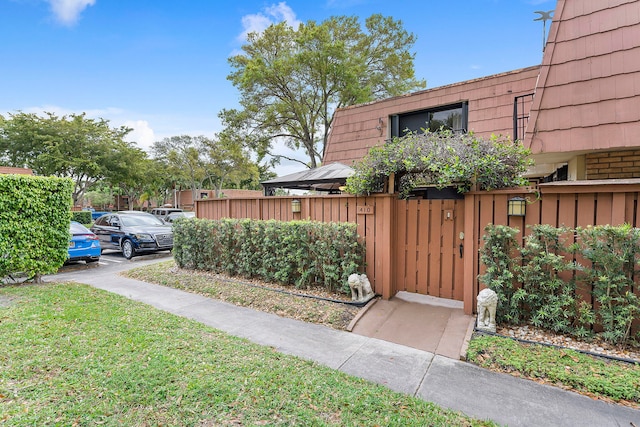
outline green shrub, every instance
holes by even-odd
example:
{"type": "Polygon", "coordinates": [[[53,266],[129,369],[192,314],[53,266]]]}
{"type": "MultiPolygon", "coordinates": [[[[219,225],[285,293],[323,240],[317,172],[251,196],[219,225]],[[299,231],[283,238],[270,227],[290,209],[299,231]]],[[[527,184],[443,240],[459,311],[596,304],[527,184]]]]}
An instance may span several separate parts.
{"type": "Polygon", "coordinates": [[[522,290],[517,284],[519,279],[521,260],[520,248],[516,236],[520,230],[506,226],[489,224],[485,228],[485,233],[482,238],[484,243],[480,252],[480,260],[486,267],[485,273],[479,277],[480,281],[498,294],[499,300],[495,320],[499,323],[521,324],[525,319],[522,307],[524,303],[524,295],[522,290]]]}
{"type": "Polygon", "coordinates": [[[363,195],[382,191],[385,178],[393,173],[397,174],[401,198],[408,197],[415,188],[427,185],[434,185],[439,188],[454,186],[462,193],[473,188],[486,190],[527,185],[528,181],[521,176],[532,163],[528,158],[529,152],[519,141],[513,142],[506,138],[494,136],[487,140],[480,138],[472,133],[455,133],[445,129],[435,132],[411,132],[402,137],[395,137],[384,145],[373,147],[365,157],[354,165],[354,174],[347,179],[346,186],[349,193],[363,195]]]}
{"type": "Polygon", "coordinates": [[[349,275],[358,271],[363,264],[364,248],[358,241],[355,223],[324,223],[308,221],[267,221],[226,219],[220,220],[192,219],[174,223],[174,257],[179,267],[210,271],[290,285],[302,288],[319,285],[331,290],[348,291],[346,283],[349,275]]]}
{"type": "MultiPolygon", "coordinates": [[[[487,269],[478,279],[499,294],[497,321],[514,324],[529,323],[541,328],[582,337],[592,335],[595,324],[603,328],[602,337],[613,344],[623,344],[633,337],[633,328],[640,320],[640,298],[638,294],[640,271],[640,229],[625,225],[615,227],[609,225],[581,228],[574,230],[543,225],[532,226],[522,248],[516,240],[517,229],[505,226],[490,225],[486,226],[483,238],[484,244],[480,251],[480,259],[487,269]],[[595,304],[578,296],[579,287],[584,287],[586,293],[591,292],[595,304]],[[579,265],[570,257],[573,253],[589,261],[588,265],[579,265]],[[567,242],[561,236],[575,236],[575,241],[567,242]]],[[[640,331],[636,331],[636,337],[640,337],[640,331]]]]}
{"type": "Polygon", "coordinates": [[[558,228],[548,225],[535,225],[530,227],[530,233],[525,238],[525,243],[522,253],[523,260],[520,279],[522,283],[522,288],[526,295],[527,316],[534,326],[562,333],[566,333],[583,337],[591,334],[588,324],[593,322],[588,310],[584,311],[576,292],[576,283],[573,272],[580,267],[574,263],[572,256],[568,260],[567,256],[573,247],[572,242],[568,245],[564,236],[573,236],[573,232],[565,227],[558,228]],[[564,272],[568,272],[566,280],[559,275],[564,272]]]}
{"type": "Polygon", "coordinates": [[[82,224],[86,225],[91,224],[92,220],[92,216],[90,211],[72,211],[71,214],[71,219],[72,221],[76,221],[82,224]]]}
{"type": "Polygon", "coordinates": [[[591,262],[591,267],[585,270],[583,280],[593,286],[593,295],[599,306],[596,311],[597,321],[603,328],[603,339],[613,343],[623,343],[627,341],[631,333],[632,324],[640,318],[640,299],[638,292],[637,278],[640,272],[637,267],[640,263],[640,229],[625,225],[617,227],[608,225],[595,227],[579,228],[577,231],[583,256],[591,262]]]}
{"type": "Polygon", "coordinates": [[[24,175],[1,175],[0,180],[0,279],[18,273],[25,273],[30,279],[42,275],[56,272],[67,258],[69,237],[70,208],[72,201],[73,182],[66,178],[41,177],[24,175]]]}

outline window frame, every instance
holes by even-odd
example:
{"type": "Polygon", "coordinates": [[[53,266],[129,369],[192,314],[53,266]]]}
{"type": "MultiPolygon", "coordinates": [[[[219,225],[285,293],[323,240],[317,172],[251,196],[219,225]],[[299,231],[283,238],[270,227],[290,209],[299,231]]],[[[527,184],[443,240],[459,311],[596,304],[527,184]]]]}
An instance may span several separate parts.
{"type": "MultiPolygon", "coordinates": [[[[467,133],[468,129],[468,101],[462,101],[454,103],[408,112],[392,115],[390,117],[391,127],[390,125],[391,137],[399,137],[405,135],[404,129],[400,129],[400,123],[402,119],[412,116],[419,116],[421,115],[427,117],[431,114],[449,110],[460,109],[462,114],[461,121],[462,127],[459,129],[453,129],[454,132],[458,132],[467,133]]],[[[423,128],[428,128],[428,121],[425,119],[423,126],[417,129],[409,129],[409,130],[418,132],[423,128]]]]}

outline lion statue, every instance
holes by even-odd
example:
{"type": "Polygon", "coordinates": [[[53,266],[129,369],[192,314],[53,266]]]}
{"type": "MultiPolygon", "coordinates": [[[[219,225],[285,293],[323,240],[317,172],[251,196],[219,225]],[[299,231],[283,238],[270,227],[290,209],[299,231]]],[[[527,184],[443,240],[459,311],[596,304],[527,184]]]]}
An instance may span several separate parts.
{"type": "Polygon", "coordinates": [[[348,278],[348,284],[352,294],[352,300],[355,301],[362,302],[366,301],[374,296],[369,279],[367,278],[366,274],[360,274],[353,273],[348,278]]]}
{"type": "Polygon", "coordinates": [[[477,295],[477,328],[483,330],[492,332],[496,332],[496,322],[495,318],[498,299],[497,293],[489,288],[485,288],[477,295]]]}

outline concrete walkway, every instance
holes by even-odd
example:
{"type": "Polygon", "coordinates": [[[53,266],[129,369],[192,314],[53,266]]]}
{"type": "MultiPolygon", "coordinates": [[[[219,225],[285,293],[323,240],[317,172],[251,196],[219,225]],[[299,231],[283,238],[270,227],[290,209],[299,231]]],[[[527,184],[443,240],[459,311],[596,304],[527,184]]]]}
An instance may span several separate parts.
{"type": "MultiPolygon", "coordinates": [[[[515,426],[579,426],[583,427],[628,426],[640,426],[640,410],[598,401],[575,393],[479,368],[468,363],[414,348],[354,333],[345,332],[236,306],[174,289],[125,278],[111,272],[102,273],[100,269],[95,269],[95,274],[68,273],[50,277],[46,280],[76,280],[150,305],[171,313],[193,319],[236,336],[245,338],[259,344],[273,347],[279,351],[304,358],[318,363],[385,386],[393,390],[423,399],[479,419],[490,419],[502,425],[515,426]]],[[[144,263],[128,263],[128,267],[139,266],[144,263]]]]}
{"type": "Polygon", "coordinates": [[[389,300],[376,299],[365,307],[349,327],[350,331],[357,334],[403,345],[458,360],[465,360],[468,341],[471,337],[476,317],[464,314],[462,301],[449,300],[405,292],[399,292],[389,300]]]}

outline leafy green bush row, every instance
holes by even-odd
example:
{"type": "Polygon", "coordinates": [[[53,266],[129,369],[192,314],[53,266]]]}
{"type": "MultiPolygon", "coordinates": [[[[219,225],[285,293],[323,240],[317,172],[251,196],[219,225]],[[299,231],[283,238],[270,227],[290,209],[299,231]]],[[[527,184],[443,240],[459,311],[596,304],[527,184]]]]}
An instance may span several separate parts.
{"type": "Polygon", "coordinates": [[[72,221],[76,221],[84,225],[91,224],[92,220],[92,216],[90,211],[72,211],[71,214],[71,219],[72,221]]]}
{"type": "Polygon", "coordinates": [[[29,278],[56,272],[67,258],[69,239],[70,208],[72,201],[73,182],[67,178],[42,177],[23,175],[0,175],[0,281],[7,276],[25,272],[29,278]]]}
{"type": "Polygon", "coordinates": [[[530,323],[541,328],[582,337],[593,335],[596,327],[602,328],[602,337],[609,342],[622,345],[632,338],[640,335],[640,230],[629,225],[615,226],[606,225],[572,229],[564,227],[558,228],[547,225],[531,226],[522,248],[516,240],[518,229],[490,224],[485,229],[480,256],[486,270],[479,278],[481,282],[499,294],[497,321],[513,324],[530,323]]]}
{"type": "Polygon", "coordinates": [[[249,278],[258,278],[265,281],[291,285],[301,288],[320,285],[330,290],[348,291],[347,278],[363,265],[364,247],[359,243],[355,223],[327,223],[308,221],[295,221],[285,222],[272,220],[266,221],[243,219],[227,219],[217,220],[193,219],[174,222],[174,257],[179,267],[210,271],[249,278]]]}

